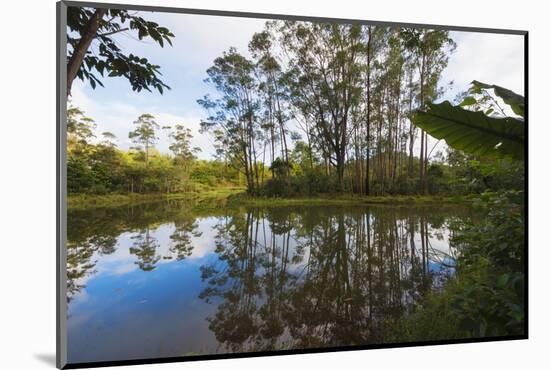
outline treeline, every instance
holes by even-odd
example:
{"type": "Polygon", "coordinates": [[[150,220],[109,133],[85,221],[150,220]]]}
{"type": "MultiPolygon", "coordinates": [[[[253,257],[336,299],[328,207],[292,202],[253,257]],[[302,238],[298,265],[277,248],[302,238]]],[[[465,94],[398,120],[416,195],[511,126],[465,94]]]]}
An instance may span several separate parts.
{"type": "Polygon", "coordinates": [[[264,31],[255,34],[249,44],[250,59],[231,48],[218,57],[207,71],[207,80],[218,92],[217,97],[205,96],[197,102],[209,112],[209,117],[202,122],[203,129],[212,133],[217,140],[220,152],[231,162],[237,164],[244,174],[249,192],[270,195],[272,189],[278,189],[284,196],[294,193],[296,189],[309,193],[333,191],[367,194],[404,193],[425,193],[429,191],[432,172],[430,165],[434,147],[428,147],[427,133],[413,126],[408,118],[410,112],[441,96],[443,89],[437,84],[455,46],[447,31],[371,26],[283,21],[267,22],[264,31]],[[267,181],[262,163],[269,168],[273,179],[267,181]]]}
{"type": "Polygon", "coordinates": [[[484,158],[452,149],[436,150],[438,142],[429,147],[427,133],[410,122],[411,112],[422,109],[443,94],[440,78],[456,45],[447,31],[371,26],[277,21],[267,22],[264,30],[255,34],[249,44],[250,59],[231,48],[218,57],[207,71],[207,81],[217,92],[216,96],[205,96],[197,101],[209,114],[201,123],[202,131],[213,136],[216,150],[214,161],[200,161],[196,159],[197,148],[191,148],[191,131],[183,125],[160,127],[151,114],[143,114],[135,120],[135,129],[127,134],[135,145],[127,152],[116,147],[114,137],[109,131],[96,135],[94,121],[74,106],[68,110],[68,193],[166,193],[196,191],[206,186],[245,186],[250,194],[269,196],[313,195],[340,192],[370,195],[417,194],[470,194],[487,190],[520,189],[523,181],[523,163],[507,159],[484,158]],[[170,141],[169,154],[161,154],[154,148],[160,131],[165,131],[170,141]]]}
{"type": "Polygon", "coordinates": [[[95,122],[77,107],[69,107],[67,114],[67,189],[69,194],[137,193],[166,193],[200,191],[206,188],[225,186],[241,186],[239,172],[220,160],[198,160],[195,155],[199,150],[190,145],[192,137],[190,129],[181,124],[160,127],[151,114],[143,114],[134,121],[135,129],[128,134],[134,145],[128,152],[117,147],[116,138],[112,133],[106,131],[97,136],[95,122]],[[160,154],[155,147],[160,129],[166,131],[170,141],[170,154],[160,154]]]}

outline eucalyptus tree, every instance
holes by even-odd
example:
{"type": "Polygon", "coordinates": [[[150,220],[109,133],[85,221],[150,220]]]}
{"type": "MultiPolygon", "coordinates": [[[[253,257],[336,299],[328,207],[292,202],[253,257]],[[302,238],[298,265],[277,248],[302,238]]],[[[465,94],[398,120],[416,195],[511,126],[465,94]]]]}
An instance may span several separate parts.
{"type": "Polygon", "coordinates": [[[274,128],[277,127],[281,146],[281,157],[288,165],[289,161],[289,152],[287,140],[288,131],[286,125],[289,118],[288,110],[285,104],[287,100],[285,76],[280,63],[277,59],[273,51],[273,36],[268,29],[254,34],[249,44],[249,50],[256,64],[259,83],[258,87],[263,97],[264,114],[267,122],[266,128],[270,131],[270,137],[272,157],[272,163],[275,158],[275,136],[274,128]]]}
{"type": "Polygon", "coordinates": [[[388,40],[388,53],[386,61],[387,67],[387,83],[386,120],[388,125],[387,132],[386,148],[387,156],[383,156],[387,162],[386,172],[389,180],[394,184],[397,174],[397,168],[398,158],[400,150],[399,145],[399,139],[401,135],[402,106],[401,105],[402,86],[404,71],[404,58],[402,53],[400,41],[393,32],[388,40]]]}
{"type": "Polygon", "coordinates": [[[191,141],[193,137],[191,129],[181,124],[176,124],[173,130],[169,133],[169,137],[171,141],[169,146],[169,150],[174,154],[175,162],[180,163],[185,167],[188,167],[191,162],[196,158],[196,154],[202,150],[198,147],[191,147],[191,141]]]}
{"type": "Polygon", "coordinates": [[[145,163],[147,167],[149,163],[149,154],[150,150],[154,145],[158,139],[156,135],[156,130],[160,129],[160,127],[155,120],[154,116],[150,114],[141,114],[138,118],[133,124],[137,127],[129,133],[129,138],[136,144],[135,148],[139,150],[144,152],[145,156],[145,163]]]}
{"type": "Polygon", "coordinates": [[[122,76],[129,81],[134,91],[157,89],[162,95],[164,88],[170,89],[160,78],[160,66],[151,63],[147,58],[140,57],[128,52],[119,45],[113,36],[119,33],[135,34],[139,40],[149,38],[162,47],[165,42],[171,45],[171,41],[174,35],[170,30],[142,17],[140,13],[123,9],[76,7],[70,6],[67,10],[67,94],[71,95],[72,83],[76,77],[84,81],[88,81],[93,89],[98,85],[103,86],[99,76],[104,76],[107,72],[109,77],[122,76]]]}
{"type": "Polygon", "coordinates": [[[93,118],[87,117],[83,111],[79,107],[70,106],[67,111],[67,137],[69,148],[72,146],[84,145],[88,144],[91,139],[95,137],[94,131],[97,126],[93,118]]]}
{"type": "Polygon", "coordinates": [[[116,148],[116,134],[115,136],[112,132],[106,131],[101,133],[102,138],[101,145],[111,148],[116,148]]]}
{"type": "Polygon", "coordinates": [[[173,153],[173,168],[171,172],[174,182],[180,183],[187,181],[192,170],[193,164],[196,159],[196,154],[202,150],[197,147],[192,147],[191,143],[193,136],[190,128],[186,127],[182,124],[176,124],[173,128],[169,126],[164,127],[168,132],[168,136],[170,140],[169,150],[173,153]]]}
{"type": "Polygon", "coordinates": [[[293,103],[303,112],[305,117],[312,117],[316,134],[327,150],[325,154],[332,165],[336,167],[339,191],[344,191],[344,171],[348,141],[348,132],[352,107],[357,104],[361,94],[361,66],[360,61],[365,49],[362,38],[360,25],[353,25],[286,21],[278,23],[277,28],[281,35],[280,43],[289,58],[289,83],[291,90],[293,103]]]}
{"type": "Polygon", "coordinates": [[[363,90],[365,94],[365,115],[366,125],[365,142],[366,146],[365,173],[365,185],[364,187],[366,196],[370,194],[370,165],[371,143],[371,123],[372,111],[371,94],[372,84],[371,80],[375,61],[378,57],[379,52],[383,45],[383,43],[387,29],[383,27],[373,26],[370,25],[363,28],[363,37],[366,43],[365,68],[365,78],[364,76],[365,85],[363,90]]]}
{"type": "MultiPolygon", "coordinates": [[[[407,115],[409,118],[415,108],[416,109],[417,102],[419,95],[419,83],[415,79],[416,62],[412,57],[410,53],[405,53],[405,63],[404,65],[406,96],[405,100],[407,105],[407,115]]],[[[407,137],[408,141],[408,153],[407,174],[409,178],[412,178],[414,173],[413,161],[414,157],[414,145],[416,137],[416,127],[409,119],[409,129],[407,137]]]]}
{"type": "Polygon", "coordinates": [[[259,187],[258,150],[256,140],[259,134],[258,116],[261,105],[260,97],[258,95],[259,84],[255,76],[255,64],[240,54],[232,47],[221,56],[215,59],[213,65],[206,71],[209,77],[205,81],[213,86],[219,94],[218,98],[214,99],[207,95],[196,101],[211,114],[206,120],[201,121],[201,127],[203,131],[211,131],[222,130],[227,144],[227,151],[232,160],[236,161],[244,171],[246,177],[248,191],[252,192],[259,187]]]}
{"type": "MultiPolygon", "coordinates": [[[[400,31],[400,35],[406,49],[409,51],[416,62],[419,78],[419,109],[425,109],[427,103],[436,99],[438,95],[438,83],[443,69],[447,66],[449,57],[456,47],[456,43],[449,37],[449,31],[423,29],[405,28],[400,31]]],[[[421,130],[420,160],[419,167],[421,193],[426,192],[427,176],[426,178],[428,157],[427,135],[425,131],[421,130]]]]}

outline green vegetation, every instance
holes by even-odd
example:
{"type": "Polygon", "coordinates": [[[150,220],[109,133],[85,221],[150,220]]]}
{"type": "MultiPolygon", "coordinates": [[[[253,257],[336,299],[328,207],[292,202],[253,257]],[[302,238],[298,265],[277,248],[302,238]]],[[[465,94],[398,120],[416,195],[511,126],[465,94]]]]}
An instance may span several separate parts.
{"type": "Polygon", "coordinates": [[[130,201],[167,197],[193,196],[198,193],[233,191],[241,186],[238,171],[219,161],[196,160],[194,153],[198,150],[190,147],[191,133],[180,123],[172,131],[170,127],[163,127],[168,130],[172,141],[170,148],[172,155],[161,154],[153,148],[157,139],[156,134],[159,127],[151,114],[143,114],[135,121],[136,129],[128,134],[137,146],[127,151],[117,148],[114,142],[115,136],[108,132],[101,133],[102,139],[98,140],[95,134],[95,122],[77,108],[72,107],[68,109],[67,174],[67,185],[69,196],[69,206],[86,203],[107,205],[130,201]]]}
{"type": "Polygon", "coordinates": [[[252,206],[256,207],[263,206],[273,207],[280,206],[298,206],[303,205],[307,206],[314,205],[336,205],[355,206],[378,205],[388,204],[389,205],[407,205],[414,204],[421,205],[425,204],[429,205],[438,204],[454,204],[458,203],[465,204],[473,203],[476,199],[475,196],[409,196],[405,195],[393,196],[375,196],[367,197],[355,195],[342,195],[326,196],[281,198],[250,196],[245,193],[237,193],[239,194],[229,196],[227,206],[252,206]]]}
{"type": "Polygon", "coordinates": [[[84,81],[88,81],[93,89],[98,85],[103,86],[99,76],[104,76],[107,71],[109,77],[116,77],[121,76],[127,79],[134,91],[157,89],[162,94],[164,89],[170,89],[160,78],[159,66],[151,63],[148,59],[131,54],[121,48],[113,38],[116,33],[129,32],[136,33],[139,40],[146,38],[163,47],[165,42],[171,45],[171,40],[174,36],[168,29],[145,19],[133,12],[123,9],[68,7],[67,12],[67,52],[67,95],[70,96],[72,84],[76,77],[84,81]],[[97,44],[97,49],[91,49],[94,40],[97,44]]]}
{"type": "Polygon", "coordinates": [[[213,190],[206,190],[199,192],[174,193],[166,194],[159,193],[139,194],[135,193],[129,194],[110,194],[100,195],[80,194],[68,196],[68,207],[71,209],[81,209],[101,207],[116,207],[124,205],[144,203],[157,201],[172,200],[189,200],[204,207],[205,203],[215,207],[226,205],[231,196],[242,193],[243,188],[233,188],[227,187],[213,190]],[[216,203],[212,203],[213,200],[219,201],[216,203]]]}
{"type": "MultiPolygon", "coordinates": [[[[493,193],[486,192],[477,199],[476,206],[485,210],[488,215],[485,222],[463,224],[451,240],[460,252],[456,262],[456,277],[448,282],[442,292],[429,295],[421,306],[412,308],[415,312],[405,320],[387,322],[389,335],[387,341],[420,340],[434,340],[494,336],[523,335],[525,327],[525,269],[525,210],[523,186],[519,185],[511,190],[503,190],[493,193]]],[[[471,91],[479,93],[484,89],[492,88],[519,118],[492,118],[493,107],[475,113],[447,104],[442,109],[448,110],[444,115],[438,114],[439,107],[431,106],[427,112],[419,112],[413,120],[432,134],[450,138],[449,144],[478,153],[483,153],[491,157],[511,156],[523,160],[524,144],[524,98],[502,87],[475,82],[471,91]],[[458,138],[456,126],[460,120],[469,123],[461,130],[472,133],[458,138]],[[450,129],[453,123],[456,129],[450,129]]],[[[481,105],[484,99],[465,98],[469,105],[481,105]]]]}
{"type": "Polygon", "coordinates": [[[482,96],[480,99],[473,96],[467,96],[459,106],[453,106],[447,101],[440,104],[429,104],[429,110],[425,112],[415,112],[412,119],[414,124],[422,128],[438,139],[444,139],[452,147],[482,156],[497,157],[508,156],[518,160],[523,160],[525,136],[523,98],[511,91],[495,85],[487,85],[473,80],[470,92],[482,96]],[[490,88],[494,89],[496,96],[501,97],[503,100],[518,117],[508,117],[494,98],[486,91],[490,88]],[[498,107],[502,115],[496,117],[492,114],[498,107]],[[462,109],[466,106],[474,106],[473,110],[462,109]],[[489,106],[483,106],[489,100],[489,106]]]}
{"type": "Polygon", "coordinates": [[[469,223],[462,226],[462,231],[455,236],[452,241],[461,253],[457,260],[456,277],[448,282],[442,292],[431,293],[419,307],[412,308],[414,312],[405,320],[387,321],[386,341],[418,341],[516,335],[524,334],[525,297],[524,284],[524,216],[523,196],[522,192],[506,192],[506,193],[486,195],[476,205],[488,211],[487,221],[480,224],[469,223]]]}
{"type": "MultiPolygon", "coordinates": [[[[191,147],[192,133],[182,122],[161,128],[152,114],[140,114],[128,136],[134,146],[128,150],[117,149],[115,136],[107,131],[96,137],[94,121],[76,107],[70,107],[68,113],[68,191],[71,196],[87,194],[81,199],[92,199],[92,195],[126,194],[130,200],[158,194],[179,196],[224,188],[245,187],[250,196],[284,198],[333,197],[337,195],[372,196],[408,196],[427,195],[451,197],[522,188],[524,167],[521,158],[523,151],[523,122],[517,117],[506,117],[499,101],[509,105],[515,115],[523,112],[522,98],[507,89],[475,81],[458,107],[449,103],[433,104],[445,91],[439,80],[456,46],[446,31],[282,21],[266,23],[265,29],[255,34],[249,42],[250,60],[232,47],[213,61],[205,81],[215,89],[216,96],[207,95],[197,101],[209,114],[201,123],[202,133],[211,135],[215,143],[215,160],[199,161],[196,156],[200,149],[191,147]],[[170,154],[160,153],[155,149],[161,129],[170,139],[170,154]],[[427,134],[446,141],[450,147],[436,152],[438,142],[429,149],[427,134]]],[[[174,36],[167,29],[138,17],[111,10],[111,21],[99,21],[99,28],[107,33],[121,30],[115,19],[128,19],[132,30],[138,30],[140,38],[149,36],[162,46],[174,36]]],[[[68,28],[81,35],[99,11],[81,9],[71,16],[81,22],[68,28]]],[[[91,60],[83,59],[81,71],[101,68],[91,60]]],[[[99,44],[109,43],[108,36],[100,36],[99,44]]],[[[75,39],[69,37],[68,43],[76,48],[75,39]]]]}

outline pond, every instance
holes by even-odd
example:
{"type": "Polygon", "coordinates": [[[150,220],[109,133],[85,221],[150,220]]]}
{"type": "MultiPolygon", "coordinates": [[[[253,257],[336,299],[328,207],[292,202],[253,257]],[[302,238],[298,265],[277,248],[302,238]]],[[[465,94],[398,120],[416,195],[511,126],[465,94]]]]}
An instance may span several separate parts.
{"type": "Polygon", "coordinates": [[[431,290],[438,289],[454,272],[454,258],[457,252],[451,242],[453,231],[462,222],[476,216],[473,209],[456,206],[307,206],[195,210],[187,201],[169,201],[132,206],[69,211],[67,256],[68,290],[68,360],[73,363],[256,351],[314,348],[371,344],[384,342],[384,321],[401,319],[431,290]]]}

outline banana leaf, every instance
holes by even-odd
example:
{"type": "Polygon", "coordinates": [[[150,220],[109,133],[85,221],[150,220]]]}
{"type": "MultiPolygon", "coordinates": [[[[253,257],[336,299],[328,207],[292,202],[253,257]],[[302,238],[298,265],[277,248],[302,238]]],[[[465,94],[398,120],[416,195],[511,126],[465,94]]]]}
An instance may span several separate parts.
{"type": "Polygon", "coordinates": [[[495,94],[503,100],[506,104],[510,106],[514,113],[522,117],[526,117],[524,115],[525,105],[523,96],[517,94],[510,90],[497,85],[491,84],[487,84],[474,80],[472,83],[472,87],[471,91],[477,93],[481,93],[482,89],[486,90],[490,89],[494,89],[495,94]]]}
{"type": "Polygon", "coordinates": [[[415,112],[410,116],[413,123],[435,138],[445,140],[449,146],[475,155],[501,157],[507,156],[519,160],[524,160],[525,128],[523,120],[509,117],[505,118],[490,117],[480,112],[469,111],[445,101],[439,104],[428,104],[428,110],[415,112]]]}

